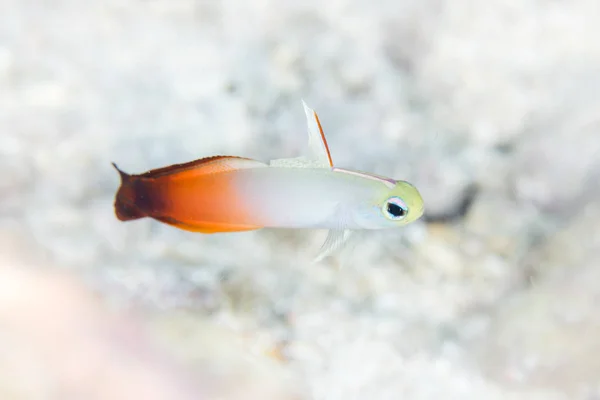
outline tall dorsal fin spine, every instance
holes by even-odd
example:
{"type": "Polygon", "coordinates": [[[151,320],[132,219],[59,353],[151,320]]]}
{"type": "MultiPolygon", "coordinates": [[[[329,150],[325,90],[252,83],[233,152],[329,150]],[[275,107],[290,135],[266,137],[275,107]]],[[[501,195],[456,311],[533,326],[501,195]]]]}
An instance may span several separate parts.
{"type": "Polygon", "coordinates": [[[313,153],[313,157],[325,167],[333,168],[333,163],[328,144],[319,118],[316,112],[308,106],[304,100],[302,100],[305,113],[307,119],[309,139],[309,146],[313,153]]]}

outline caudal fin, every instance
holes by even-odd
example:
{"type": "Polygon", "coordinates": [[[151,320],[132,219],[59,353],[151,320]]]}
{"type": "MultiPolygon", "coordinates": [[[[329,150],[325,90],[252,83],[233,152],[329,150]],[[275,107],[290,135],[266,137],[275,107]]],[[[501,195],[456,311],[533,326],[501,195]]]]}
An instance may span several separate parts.
{"type": "Polygon", "coordinates": [[[119,169],[115,163],[112,163],[113,167],[118,171],[121,179],[121,184],[117,192],[114,203],[115,213],[118,219],[122,221],[128,221],[143,218],[148,216],[136,203],[136,199],[142,197],[139,192],[142,186],[138,181],[139,178],[132,176],[119,169]]]}

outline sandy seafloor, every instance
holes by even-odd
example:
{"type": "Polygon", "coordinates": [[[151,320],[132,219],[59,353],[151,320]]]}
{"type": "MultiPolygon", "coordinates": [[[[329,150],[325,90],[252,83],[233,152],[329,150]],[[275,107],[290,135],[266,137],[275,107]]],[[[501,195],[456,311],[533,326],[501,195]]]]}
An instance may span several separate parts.
{"type": "Polygon", "coordinates": [[[139,321],[141,334],[163,350],[158,361],[141,353],[121,361],[138,338],[117,346],[88,338],[105,328],[88,324],[95,312],[69,309],[75,305],[62,290],[27,289],[28,277],[1,280],[0,394],[7,399],[149,398],[250,399],[418,399],[596,399],[600,394],[600,50],[598,1],[358,0],[314,1],[227,0],[217,1],[168,0],[0,0],[0,226],[6,266],[33,265],[79,278],[112,311],[126,310],[133,316],[116,325],[139,321]],[[340,257],[318,264],[309,263],[325,237],[322,231],[262,231],[221,235],[196,235],[148,220],[123,224],[114,217],[112,203],[119,181],[110,161],[131,173],[216,154],[238,155],[264,160],[301,155],[307,148],[302,98],[319,113],[336,165],[408,180],[422,191],[428,217],[397,231],[359,233],[340,257]],[[174,389],[163,397],[153,388],[164,374],[175,376],[174,389]],[[89,348],[75,351],[76,331],[59,324],[71,318],[73,326],[85,326],[79,337],[89,348]],[[131,383],[151,364],[161,371],[136,386],[131,383]],[[133,395],[101,394],[130,384],[133,395]],[[176,379],[193,373],[189,390],[176,379]]]}

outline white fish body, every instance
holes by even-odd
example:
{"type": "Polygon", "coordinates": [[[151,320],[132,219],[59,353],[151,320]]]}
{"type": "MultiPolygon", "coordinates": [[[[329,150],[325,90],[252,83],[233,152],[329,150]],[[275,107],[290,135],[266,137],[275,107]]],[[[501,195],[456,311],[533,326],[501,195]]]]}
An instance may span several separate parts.
{"type": "Polygon", "coordinates": [[[336,168],[333,164],[327,142],[316,113],[303,102],[308,128],[310,157],[301,157],[271,160],[269,164],[270,168],[247,170],[244,178],[240,178],[240,184],[246,187],[244,191],[248,195],[247,201],[256,203],[255,210],[264,210],[263,220],[275,226],[286,226],[292,228],[325,228],[330,230],[328,236],[315,260],[319,261],[341,247],[353,230],[376,229],[385,229],[407,224],[419,218],[423,213],[423,201],[416,188],[407,182],[395,180],[361,172],[336,168]],[[381,209],[387,198],[397,198],[408,208],[408,204],[414,207],[407,215],[403,223],[385,217],[381,209]],[[398,192],[406,196],[397,196],[398,192]]]}

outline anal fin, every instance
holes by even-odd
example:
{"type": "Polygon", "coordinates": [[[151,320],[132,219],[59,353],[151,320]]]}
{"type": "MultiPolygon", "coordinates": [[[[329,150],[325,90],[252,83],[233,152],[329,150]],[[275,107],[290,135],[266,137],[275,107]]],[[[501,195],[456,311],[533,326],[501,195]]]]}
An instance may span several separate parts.
{"type": "Polygon", "coordinates": [[[198,223],[192,224],[183,222],[170,217],[164,217],[152,216],[152,218],[163,223],[170,225],[183,230],[207,234],[230,232],[240,232],[260,229],[263,227],[257,226],[224,224],[206,223],[198,223]]]}

